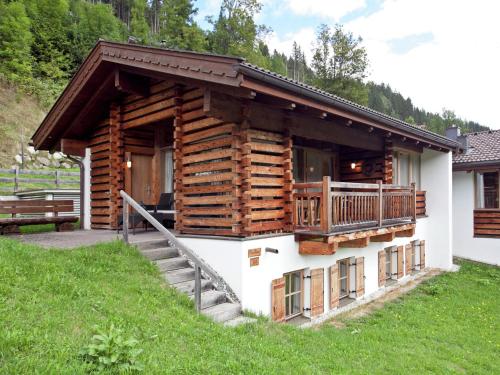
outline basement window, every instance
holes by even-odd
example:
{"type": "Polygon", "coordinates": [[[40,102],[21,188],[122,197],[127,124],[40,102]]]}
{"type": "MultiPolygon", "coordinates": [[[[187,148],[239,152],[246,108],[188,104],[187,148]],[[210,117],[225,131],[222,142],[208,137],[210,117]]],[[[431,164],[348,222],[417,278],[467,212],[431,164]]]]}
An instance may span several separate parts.
{"type": "Polygon", "coordinates": [[[295,271],[284,275],[285,279],[285,318],[290,319],[297,316],[302,314],[302,293],[303,287],[302,283],[303,277],[303,271],[301,270],[299,271],[295,271]]]}

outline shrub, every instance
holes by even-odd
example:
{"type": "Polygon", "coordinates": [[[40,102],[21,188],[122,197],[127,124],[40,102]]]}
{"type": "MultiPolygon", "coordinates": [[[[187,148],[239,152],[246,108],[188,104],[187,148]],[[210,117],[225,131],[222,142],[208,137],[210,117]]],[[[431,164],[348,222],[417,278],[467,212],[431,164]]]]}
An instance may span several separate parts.
{"type": "Polygon", "coordinates": [[[80,354],[86,362],[90,363],[98,370],[111,369],[115,369],[127,371],[143,371],[143,365],[136,359],[143,350],[136,347],[139,341],[132,337],[125,339],[122,330],[116,327],[112,324],[107,331],[103,331],[96,326],[94,327],[95,333],[91,339],[91,343],[82,350],[80,354]]]}

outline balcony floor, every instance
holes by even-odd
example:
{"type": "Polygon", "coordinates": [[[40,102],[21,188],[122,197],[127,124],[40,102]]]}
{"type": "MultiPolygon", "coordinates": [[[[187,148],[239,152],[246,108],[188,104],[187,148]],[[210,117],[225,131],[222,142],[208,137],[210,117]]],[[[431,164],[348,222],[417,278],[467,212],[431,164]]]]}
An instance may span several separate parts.
{"type": "Polygon", "coordinates": [[[413,223],[388,226],[379,228],[363,229],[354,231],[347,233],[320,233],[301,231],[296,231],[295,234],[296,239],[299,243],[299,253],[306,255],[327,255],[335,253],[338,248],[362,248],[368,246],[370,242],[391,242],[397,237],[410,237],[414,236],[416,224],[413,223]]]}

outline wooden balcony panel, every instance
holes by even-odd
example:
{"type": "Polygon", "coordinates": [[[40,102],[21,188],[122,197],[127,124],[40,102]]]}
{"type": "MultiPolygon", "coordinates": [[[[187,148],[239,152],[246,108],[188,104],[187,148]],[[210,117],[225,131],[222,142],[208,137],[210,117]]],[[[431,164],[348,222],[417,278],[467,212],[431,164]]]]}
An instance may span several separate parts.
{"type": "Polygon", "coordinates": [[[500,209],[475,209],[474,212],[474,236],[477,237],[496,238],[500,238],[500,209]]]}

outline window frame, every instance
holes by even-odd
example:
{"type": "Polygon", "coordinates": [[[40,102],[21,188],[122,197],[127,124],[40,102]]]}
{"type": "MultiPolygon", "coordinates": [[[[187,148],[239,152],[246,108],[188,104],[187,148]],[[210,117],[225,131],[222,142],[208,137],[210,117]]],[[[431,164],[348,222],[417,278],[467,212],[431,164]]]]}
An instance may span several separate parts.
{"type": "Polygon", "coordinates": [[[293,162],[293,169],[294,167],[293,175],[295,182],[299,183],[299,177],[303,183],[312,182],[319,182],[317,181],[308,181],[307,178],[308,157],[307,153],[319,153],[330,158],[331,165],[329,173],[330,173],[330,177],[334,180],[338,180],[339,170],[338,162],[339,160],[339,156],[338,152],[334,151],[327,151],[317,148],[306,146],[297,145],[297,146],[294,145],[292,150],[293,162]],[[301,149],[303,157],[301,161],[296,160],[296,156],[301,149]],[[299,164],[301,167],[299,170],[299,164]],[[298,178],[294,178],[297,176],[298,178]]]}
{"type": "Polygon", "coordinates": [[[351,258],[346,258],[337,261],[338,267],[338,272],[339,294],[339,300],[346,298],[350,298],[349,297],[351,293],[350,287],[351,279],[350,271],[351,263],[351,258]],[[341,294],[342,290],[342,280],[345,279],[346,281],[346,294],[344,295],[341,294]],[[346,272],[346,276],[342,278],[341,271],[341,264],[345,265],[346,272]]]}
{"type": "Polygon", "coordinates": [[[304,288],[304,270],[297,270],[282,274],[285,279],[285,320],[288,320],[303,314],[304,288]],[[298,291],[290,292],[292,293],[287,293],[287,281],[295,274],[299,274],[300,287],[298,291]],[[287,304],[287,298],[298,294],[300,295],[299,300],[300,303],[298,312],[293,314],[287,315],[287,309],[288,306],[289,309],[288,311],[292,311],[292,298],[288,298],[289,307],[287,304]]]}
{"type": "Polygon", "coordinates": [[[409,186],[414,181],[417,190],[421,190],[421,153],[413,151],[402,149],[395,149],[393,152],[393,184],[397,185],[401,185],[401,165],[400,161],[401,159],[400,155],[404,155],[408,156],[408,176],[409,186]],[[415,163],[418,159],[418,171],[414,171],[415,167],[415,163]]]}
{"type": "Polygon", "coordinates": [[[474,209],[489,209],[484,207],[485,206],[484,183],[484,174],[489,173],[497,173],[497,191],[498,195],[497,199],[498,207],[494,208],[488,208],[491,209],[500,209],[500,169],[484,169],[486,170],[474,171],[474,209]]]}

